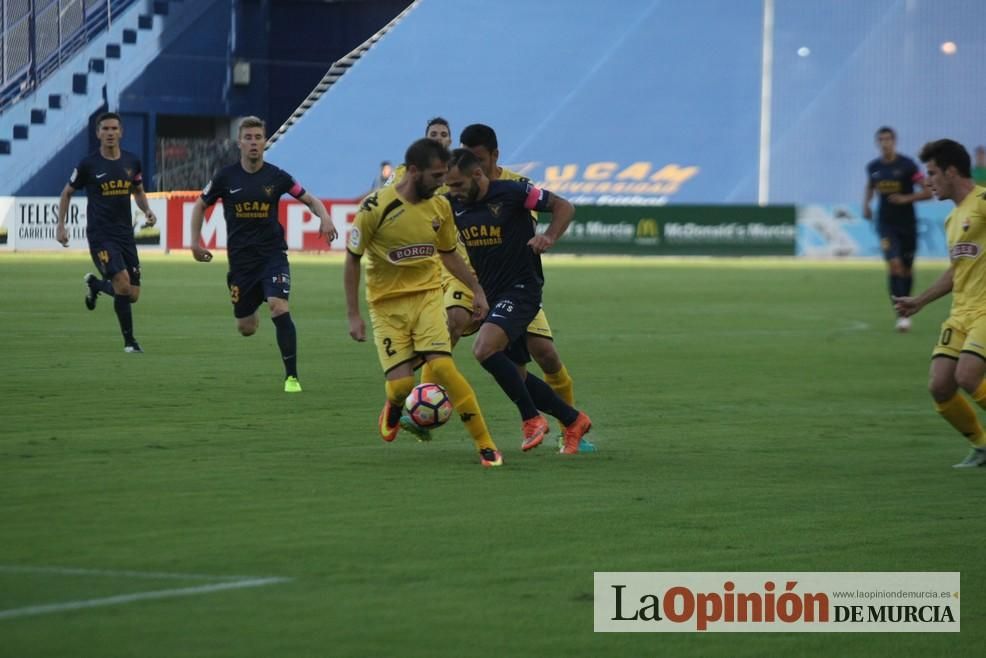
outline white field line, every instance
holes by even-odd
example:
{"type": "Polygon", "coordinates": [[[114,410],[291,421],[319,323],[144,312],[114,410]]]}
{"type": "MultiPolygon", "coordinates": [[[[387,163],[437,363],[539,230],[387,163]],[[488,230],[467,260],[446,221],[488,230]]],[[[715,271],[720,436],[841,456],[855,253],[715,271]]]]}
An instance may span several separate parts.
{"type": "Polygon", "coordinates": [[[83,576],[154,580],[198,580],[215,581],[210,584],[180,588],[140,592],[129,594],[0,610],[0,620],[65,611],[130,603],[138,601],[190,596],[228,590],[266,586],[290,581],[290,578],[274,577],[228,576],[171,572],[154,572],[123,570],[108,570],[46,566],[0,565],[0,573],[25,574],[49,574],[67,576],[83,576]]]}
{"type": "Polygon", "coordinates": [[[0,573],[37,573],[46,574],[115,577],[161,580],[166,579],[189,580],[236,581],[257,579],[252,576],[224,576],[167,572],[153,572],[122,570],[104,570],[50,566],[36,566],[0,565],[0,573]]]}
{"type": "Polygon", "coordinates": [[[198,595],[221,591],[265,586],[285,582],[291,579],[274,577],[218,583],[193,587],[142,592],[131,594],[42,605],[30,606],[0,611],[0,620],[53,613],[65,611],[131,603],[139,601],[198,595]]]}

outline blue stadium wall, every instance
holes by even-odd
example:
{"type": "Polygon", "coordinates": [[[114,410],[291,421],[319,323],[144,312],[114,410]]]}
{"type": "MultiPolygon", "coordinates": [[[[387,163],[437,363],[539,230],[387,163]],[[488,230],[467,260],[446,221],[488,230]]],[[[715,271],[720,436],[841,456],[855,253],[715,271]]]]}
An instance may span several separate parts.
{"type": "MultiPolygon", "coordinates": [[[[426,118],[440,113],[452,120],[454,137],[469,122],[487,122],[499,131],[501,161],[583,202],[599,196],[584,191],[628,181],[654,182],[644,201],[656,203],[754,203],[758,201],[763,2],[724,0],[598,2],[594,0],[424,0],[270,149],[270,159],[293,172],[310,190],[327,197],[351,197],[365,193],[381,159],[400,160],[408,143],[422,135],[426,118]]],[[[872,133],[886,123],[899,130],[901,151],[913,154],[924,141],[947,135],[972,145],[986,141],[986,125],[979,116],[986,100],[986,46],[979,16],[981,0],[777,0],[775,12],[769,199],[771,203],[847,203],[861,198],[865,163],[876,155],[872,133]],[[939,49],[945,40],[959,45],[951,57],[939,49]]]]}
{"type": "MultiPolygon", "coordinates": [[[[147,68],[141,77],[124,90],[118,110],[124,118],[125,132],[123,147],[140,155],[145,167],[145,180],[153,181],[158,114],[200,117],[232,117],[253,114],[264,117],[273,128],[279,126],[316,85],[333,61],[341,58],[404,9],[411,0],[339,0],[327,3],[308,0],[193,0],[212,3],[200,21],[188,29],[147,68]],[[242,87],[230,83],[232,61],[247,60],[251,67],[251,84],[242,87]]],[[[46,195],[59,193],[73,167],[85,154],[98,147],[92,130],[73,136],[58,155],[47,163],[30,181],[15,192],[20,195],[46,195]]]]}

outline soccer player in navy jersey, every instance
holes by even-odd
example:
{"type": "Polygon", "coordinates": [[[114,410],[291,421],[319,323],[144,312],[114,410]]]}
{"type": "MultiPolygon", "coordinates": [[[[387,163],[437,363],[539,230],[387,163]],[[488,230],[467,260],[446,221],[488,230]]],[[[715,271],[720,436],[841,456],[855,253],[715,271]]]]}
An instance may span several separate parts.
{"type": "Polygon", "coordinates": [[[205,210],[221,198],[228,232],[227,239],[229,266],[227,282],[239,333],[244,336],[253,336],[259,325],[258,307],[267,300],[285,370],[284,391],[290,393],[302,392],[297,369],[297,332],[289,311],[290,271],[283,228],[278,220],[279,198],[287,193],[305,204],[321,220],[320,233],[330,244],[338,234],[322,202],[310,194],[287,173],[263,159],[266,140],[265,123],[257,117],[247,117],[240,123],[238,134],[240,161],[220,170],[203,190],[192,211],[191,241],[193,257],[200,262],[211,262],[212,254],[201,245],[201,231],[205,210]]]}
{"type": "Polygon", "coordinates": [[[477,158],[469,149],[455,149],[446,179],[457,229],[489,304],[489,311],[480,327],[473,349],[475,358],[494,378],[505,393],[517,406],[522,419],[522,450],[527,451],[539,445],[548,433],[548,423],[538,409],[558,418],[565,427],[561,453],[577,454],[581,439],[591,428],[590,417],[565,402],[543,381],[525,370],[530,358],[527,340],[528,327],[540,310],[544,279],[540,256],[561,237],[574,216],[574,208],[567,200],[526,182],[488,179],[477,158]],[[530,214],[532,210],[552,213],[552,222],[543,234],[537,234],[530,214]]]}
{"type": "MultiPolygon", "coordinates": [[[[545,382],[570,406],[574,406],[574,383],[556,347],[552,330],[543,307],[527,329],[527,346],[532,358],[542,370],[545,382]]],[[[486,176],[491,180],[516,180],[528,182],[526,177],[498,164],[499,151],[497,135],[492,127],[482,124],[472,124],[461,130],[460,145],[470,150],[477,158],[486,176]]],[[[450,305],[448,310],[450,330],[454,342],[462,335],[466,335],[477,329],[469,327],[468,318],[462,314],[461,310],[450,305]]],[[[595,452],[596,446],[584,438],[580,445],[580,452],[595,452]]]]}
{"type": "MultiPolygon", "coordinates": [[[[867,180],[863,204],[863,217],[869,220],[873,218],[871,203],[874,195],[878,193],[877,227],[881,248],[888,267],[890,297],[905,297],[911,294],[913,281],[912,270],[917,244],[917,228],[914,202],[930,199],[933,195],[922,187],[923,174],[917,164],[911,159],[896,152],[896,134],[892,128],[883,126],[876,133],[876,141],[881,155],[867,164],[867,180]]],[[[898,332],[908,332],[912,322],[909,317],[898,314],[895,326],[898,332]]]]}
{"type": "Polygon", "coordinates": [[[130,198],[132,193],[139,209],[146,215],[146,225],[156,224],[156,217],[150,208],[142,184],[142,169],[138,156],[119,148],[123,130],[119,114],[108,112],[100,115],[96,121],[99,149],[81,160],[60,195],[56,240],[66,247],[70,243],[65,221],[71,197],[75,191],[85,188],[87,196],[87,235],[92,259],[102,275],[102,279],[89,272],[85,276],[86,291],[85,306],[93,311],[100,291],[114,298],[114,308],[124,340],[124,352],[141,354],[142,348],[134,337],[131,305],[137,302],[140,294],[141,272],[134,234],[130,198]]]}

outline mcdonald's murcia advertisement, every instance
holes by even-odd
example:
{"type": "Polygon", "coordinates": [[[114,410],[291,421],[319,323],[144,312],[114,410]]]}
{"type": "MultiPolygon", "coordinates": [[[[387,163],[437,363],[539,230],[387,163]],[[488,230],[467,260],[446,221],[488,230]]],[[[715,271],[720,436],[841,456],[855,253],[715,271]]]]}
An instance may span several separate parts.
{"type": "MultiPolygon", "coordinates": [[[[575,218],[564,236],[552,249],[553,253],[601,253],[647,255],[716,255],[731,256],[754,255],[795,255],[796,214],[794,206],[663,206],[657,207],[577,206],[575,218]]],[[[543,232],[551,222],[551,215],[541,214],[538,230],[543,232]]]]}

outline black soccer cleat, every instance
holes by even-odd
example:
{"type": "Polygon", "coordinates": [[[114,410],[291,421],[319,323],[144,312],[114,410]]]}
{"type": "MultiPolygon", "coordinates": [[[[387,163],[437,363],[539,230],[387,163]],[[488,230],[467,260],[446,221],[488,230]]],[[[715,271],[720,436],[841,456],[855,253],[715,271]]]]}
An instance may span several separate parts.
{"type": "Polygon", "coordinates": [[[140,345],[135,341],[126,344],[124,348],[124,353],[142,353],[144,352],[140,345]]]}
{"type": "Polygon", "coordinates": [[[94,310],[96,305],[97,297],[99,293],[98,287],[98,277],[92,273],[87,273],[84,278],[84,282],[86,286],[85,305],[88,310],[94,310]]]}

